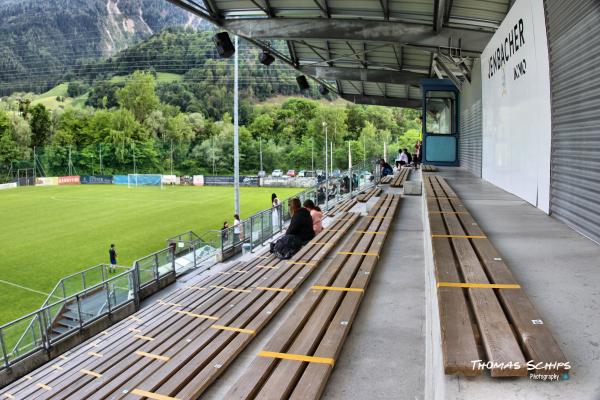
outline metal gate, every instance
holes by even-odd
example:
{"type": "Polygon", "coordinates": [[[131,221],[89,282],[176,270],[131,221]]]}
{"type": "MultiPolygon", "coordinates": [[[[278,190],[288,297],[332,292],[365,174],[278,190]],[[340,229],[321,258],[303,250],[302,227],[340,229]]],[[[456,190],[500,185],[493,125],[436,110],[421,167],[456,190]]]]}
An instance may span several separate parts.
{"type": "Polygon", "coordinates": [[[545,4],[550,62],[552,117],[551,190],[551,213],[578,231],[596,241],[600,242],[600,41],[600,0],[565,1],[561,0],[545,0],[545,4]]]}

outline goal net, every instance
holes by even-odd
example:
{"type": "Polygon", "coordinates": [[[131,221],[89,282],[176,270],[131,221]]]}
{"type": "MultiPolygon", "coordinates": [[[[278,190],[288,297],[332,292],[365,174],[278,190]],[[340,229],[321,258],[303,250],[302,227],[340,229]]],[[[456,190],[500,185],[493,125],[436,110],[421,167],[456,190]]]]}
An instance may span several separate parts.
{"type": "Polygon", "coordinates": [[[134,188],[140,186],[160,186],[162,189],[162,175],[158,174],[128,174],[128,188],[134,188]]]}

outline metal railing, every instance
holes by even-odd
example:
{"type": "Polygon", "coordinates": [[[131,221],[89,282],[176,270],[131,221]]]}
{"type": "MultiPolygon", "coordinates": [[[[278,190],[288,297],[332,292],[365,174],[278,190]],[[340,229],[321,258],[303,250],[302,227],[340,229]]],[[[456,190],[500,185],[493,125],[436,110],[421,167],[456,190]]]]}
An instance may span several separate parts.
{"type": "MultiPolygon", "coordinates": [[[[109,275],[109,270],[110,266],[106,264],[100,264],[70,275],[61,279],[50,293],[40,309],[42,309],[53,303],[66,299],[89,288],[106,281],[109,275]]],[[[30,346],[30,340],[35,333],[36,326],[41,322],[34,318],[24,330],[12,349],[8,348],[11,353],[19,354],[30,346]]],[[[47,317],[47,321],[54,321],[58,314],[61,310],[57,308],[53,310],[55,314],[50,313],[47,317]]],[[[126,267],[116,266],[113,268],[126,269],[126,267]]]]}
{"type": "MultiPolygon", "coordinates": [[[[168,247],[136,260],[131,268],[111,278],[109,271],[110,266],[101,264],[61,279],[52,291],[40,309],[16,320],[0,326],[0,364],[0,369],[8,368],[16,362],[41,349],[49,349],[53,344],[78,331],[98,319],[131,302],[139,306],[139,291],[169,274],[181,274],[193,269],[208,268],[218,261],[218,256],[247,244],[249,251],[265,243],[284,230],[291,218],[287,198],[277,206],[259,212],[242,221],[238,228],[232,226],[223,230],[210,230],[199,236],[191,230],[168,239],[168,247]]],[[[329,178],[326,183],[324,178],[318,179],[316,187],[307,189],[295,195],[302,203],[309,198],[326,212],[342,201],[376,184],[379,170],[376,166],[365,166],[352,174],[345,172],[329,178]],[[372,180],[370,171],[376,173],[372,180]]]]}
{"type": "Polygon", "coordinates": [[[64,297],[57,301],[45,303],[43,307],[36,311],[6,324],[0,326],[0,360],[3,365],[0,369],[7,368],[37,351],[50,348],[54,344],[75,333],[98,319],[110,314],[135,300],[135,292],[136,272],[133,268],[112,277],[108,278],[103,282],[89,286],[77,293],[64,297]]]}
{"type": "Polygon", "coordinates": [[[133,268],[137,273],[136,275],[138,279],[137,286],[142,288],[155,282],[166,275],[171,273],[175,273],[175,257],[173,247],[171,246],[150,254],[135,261],[134,260],[133,268]]]}
{"type": "Polygon", "coordinates": [[[191,270],[195,270],[200,268],[207,269],[212,265],[217,262],[217,255],[219,251],[220,240],[218,238],[218,234],[211,234],[212,231],[208,231],[202,237],[192,231],[188,231],[167,239],[168,244],[173,250],[175,261],[175,270],[177,275],[185,273],[191,270]]]}

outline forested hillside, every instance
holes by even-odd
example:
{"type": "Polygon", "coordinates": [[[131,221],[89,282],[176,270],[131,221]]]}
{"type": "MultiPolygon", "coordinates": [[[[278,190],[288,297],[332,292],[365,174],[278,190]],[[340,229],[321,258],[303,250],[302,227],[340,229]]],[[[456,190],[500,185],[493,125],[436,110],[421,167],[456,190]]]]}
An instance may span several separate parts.
{"type": "MultiPolygon", "coordinates": [[[[167,28],[108,56],[61,64],[69,54],[36,47],[24,52],[22,57],[40,57],[39,69],[24,71],[20,76],[0,65],[0,73],[14,80],[0,83],[10,94],[0,98],[0,180],[9,180],[18,168],[37,167],[40,173],[51,176],[68,174],[117,174],[134,172],[143,173],[208,174],[230,174],[233,168],[233,59],[219,59],[212,42],[213,32],[188,26],[167,28]],[[39,89],[37,93],[30,90],[7,90],[12,83],[39,89]]],[[[243,173],[256,174],[259,169],[259,148],[263,150],[264,169],[311,169],[313,156],[316,168],[322,168],[325,145],[322,123],[327,121],[335,168],[346,168],[348,161],[348,145],[350,145],[355,163],[383,155],[384,142],[392,155],[401,147],[412,148],[420,136],[419,112],[415,110],[352,105],[331,95],[320,96],[313,83],[308,91],[300,92],[295,80],[297,72],[278,61],[267,67],[258,62],[258,50],[241,41],[238,50],[240,62],[240,166],[243,173]]],[[[73,24],[67,40],[57,39],[57,48],[78,44],[77,24],[73,24]]],[[[90,7],[100,7],[105,5],[94,0],[82,5],[85,19],[90,7]]],[[[22,49],[14,43],[0,47],[15,54],[22,49]]],[[[139,3],[119,3],[120,11],[139,3]]],[[[103,49],[96,47],[86,54],[99,54],[103,49]]],[[[35,22],[31,22],[28,32],[34,32],[35,22]]],[[[154,30],[145,16],[144,20],[150,29],[154,30]]],[[[150,32],[140,28],[140,35],[150,32]]],[[[56,4],[64,0],[50,0],[56,4]]]]}
{"type": "Polygon", "coordinates": [[[202,26],[205,30],[209,25],[197,18],[163,0],[0,0],[0,92],[0,96],[9,94],[15,91],[29,91],[42,92],[54,86],[72,66],[110,56],[132,44],[137,42],[168,26],[180,25],[191,26],[202,26]]]}

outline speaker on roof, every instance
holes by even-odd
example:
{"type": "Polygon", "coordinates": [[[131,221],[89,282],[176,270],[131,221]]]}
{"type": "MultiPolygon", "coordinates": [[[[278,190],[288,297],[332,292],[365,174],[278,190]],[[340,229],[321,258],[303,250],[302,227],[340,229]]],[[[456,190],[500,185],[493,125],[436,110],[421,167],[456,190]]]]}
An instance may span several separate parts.
{"type": "Polygon", "coordinates": [[[307,80],[306,76],[302,75],[295,78],[299,87],[301,91],[303,91],[309,89],[309,84],[307,80]]]}
{"type": "Polygon", "coordinates": [[[227,32],[221,32],[213,35],[213,41],[215,45],[217,51],[220,57],[227,58],[231,57],[235,52],[235,48],[227,32]]]}
{"type": "Polygon", "coordinates": [[[273,63],[275,59],[272,55],[267,52],[263,52],[259,54],[259,62],[264,65],[268,66],[272,63],[273,63]]]}
{"type": "Polygon", "coordinates": [[[319,85],[318,90],[321,95],[325,96],[329,93],[329,89],[324,85],[320,84],[322,85],[319,85]]]}

